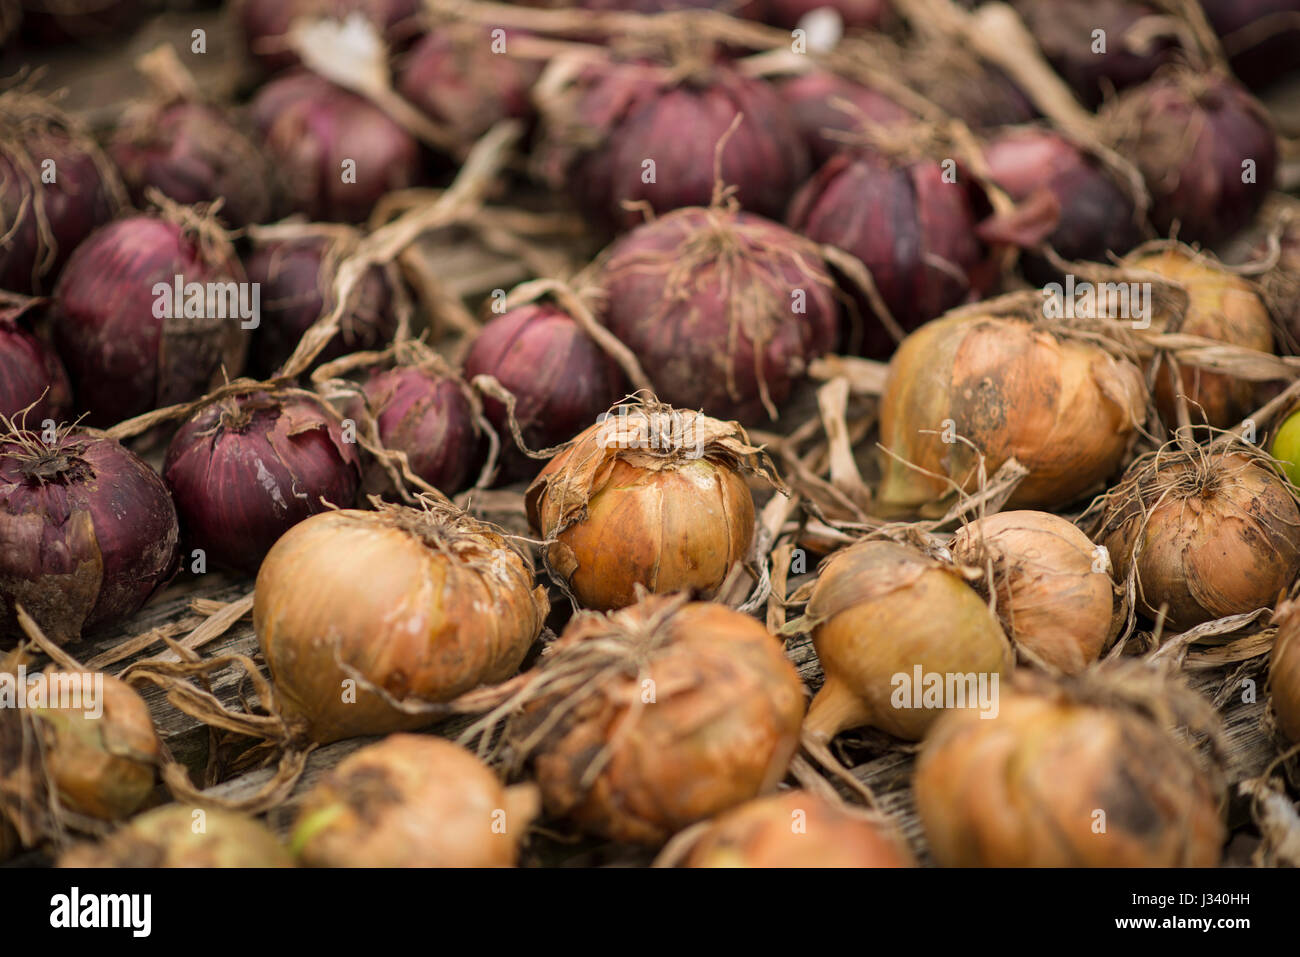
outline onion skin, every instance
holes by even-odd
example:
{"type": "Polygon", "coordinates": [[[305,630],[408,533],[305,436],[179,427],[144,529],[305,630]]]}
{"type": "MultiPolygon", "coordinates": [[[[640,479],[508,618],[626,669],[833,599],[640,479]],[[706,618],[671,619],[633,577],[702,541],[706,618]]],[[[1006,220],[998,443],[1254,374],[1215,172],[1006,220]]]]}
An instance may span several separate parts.
{"type": "Polygon", "coordinates": [[[540,630],[550,607],[543,588],[535,587],[530,566],[495,529],[467,517],[442,522],[410,509],[388,508],[378,513],[347,510],[324,512],[296,525],[279,540],[266,557],[257,578],[253,623],[275,684],[280,714],[313,742],[326,743],[353,736],[414,729],[430,724],[436,716],[395,710],[371,685],[400,700],[446,701],[481,684],[498,682],[514,674],[540,630]],[[345,680],[356,675],[355,704],[341,701],[345,680]]]}
{"type": "MultiPolygon", "coordinates": [[[[1052,329],[1014,318],[954,316],[931,322],[908,337],[892,359],[881,406],[881,445],[903,459],[973,490],[977,465],[975,452],[962,442],[944,443],[942,433],[950,419],[953,433],[973,443],[985,455],[987,475],[993,475],[1006,459],[1014,457],[1030,472],[1011,494],[1008,507],[1065,506],[1118,470],[1131,438],[1145,417],[1145,388],[1138,367],[1089,342],[1054,333],[1052,329]]],[[[891,457],[886,461],[878,501],[883,510],[933,510],[951,492],[948,484],[910,469],[891,457]]]]}
{"type": "Polygon", "coordinates": [[[1293,743],[1300,743],[1300,640],[1296,636],[1300,626],[1300,621],[1297,617],[1297,602],[1287,601],[1280,604],[1273,620],[1278,626],[1278,632],[1269,663],[1269,687],[1272,712],[1278,729],[1286,740],[1293,743]]]}
{"type": "Polygon", "coordinates": [[[178,804],[171,804],[143,813],[117,832],[97,844],[84,844],[73,847],[59,858],[57,866],[64,868],[280,868],[293,866],[293,858],[264,825],[244,815],[213,807],[200,809],[178,804]]]}
{"type": "Polygon", "coordinates": [[[345,443],[339,423],[316,398],[303,394],[278,395],[262,392],[233,396],[202,408],[178,429],[168,448],[163,473],[177,506],[187,547],[201,548],[214,563],[252,574],[279,537],[292,526],[327,507],[324,502],[343,507],[352,505],[360,484],[360,461],[356,443],[345,443]]]}
{"type": "MultiPolygon", "coordinates": [[[[782,100],[786,103],[808,146],[814,162],[820,165],[848,146],[847,142],[827,135],[827,131],[849,134],[858,132],[861,124],[855,113],[836,108],[831,101],[836,98],[848,101],[864,116],[873,122],[883,125],[899,124],[914,121],[913,114],[885,94],[827,71],[815,70],[779,83],[777,88],[782,100]]],[[[814,7],[823,5],[817,0],[812,0],[814,7]]]]}
{"type": "Polygon", "coordinates": [[[547,648],[541,670],[589,659],[591,671],[572,700],[557,691],[527,704],[506,730],[516,745],[557,717],[530,751],[531,765],[549,813],[572,820],[585,832],[624,842],[656,846],[680,829],[776,788],[795,752],[804,705],[803,684],[776,640],[754,619],[714,603],[681,603],[680,598],[653,597],[608,617],[585,613],[572,619],[563,636],[547,648]],[[594,775],[590,765],[604,751],[608,758],[594,775]],[[654,689],[654,704],[641,704],[649,687],[654,689]]]}
{"type": "Polygon", "coordinates": [[[1109,549],[1120,582],[1136,570],[1138,610],[1153,618],[1166,603],[1168,626],[1185,630],[1207,621],[1271,606],[1300,573],[1300,512],[1287,484],[1267,466],[1241,453],[1188,454],[1139,459],[1105,501],[1099,528],[1092,537],[1109,549]]]}
{"type": "Polygon", "coordinates": [[[1212,786],[1189,750],[1148,720],[1133,713],[1054,700],[1047,696],[1005,693],[997,717],[985,721],[974,711],[953,711],[936,724],[924,742],[914,781],[917,805],[932,852],[940,865],[964,867],[1210,867],[1218,864],[1225,833],[1212,786]],[[1105,812],[1105,832],[1095,833],[1098,810],[1105,812]]]}
{"type": "Polygon", "coordinates": [[[432,736],[395,734],[346,758],[307,794],[302,803],[295,828],[294,847],[302,864],[315,867],[513,867],[516,863],[518,848],[540,803],[535,785],[527,784],[505,789],[488,766],[460,746],[432,736]]]}
{"type": "Polygon", "coordinates": [[[8,306],[0,299],[0,415],[11,419],[18,416],[20,428],[24,421],[35,428],[48,419],[61,422],[70,409],[72,402],[71,387],[64,367],[54,350],[24,324],[24,317],[31,308],[31,304],[8,306]]]}
{"type": "Polygon", "coordinates": [[[791,28],[798,26],[801,19],[816,9],[828,7],[836,11],[840,16],[845,28],[880,29],[891,18],[892,10],[889,0],[763,0],[765,10],[763,17],[764,21],[777,26],[791,28]]]}
{"type": "Polygon", "coordinates": [[[650,368],[657,395],[671,405],[700,410],[717,418],[754,424],[774,414],[806,372],[808,363],[833,348],[839,323],[833,283],[817,246],[780,225],[743,212],[690,208],[673,212],[622,237],[610,248],[602,277],[606,303],[603,323],[650,368]]]}
{"type": "Polygon", "coordinates": [[[812,702],[803,730],[815,740],[825,744],[841,730],[871,725],[905,740],[919,740],[942,712],[943,708],[896,707],[892,700],[896,692],[894,677],[901,674],[911,678],[917,665],[926,673],[987,675],[988,686],[997,694],[993,676],[1005,677],[1014,665],[1011,646],[992,611],[955,571],[905,547],[886,541],[867,541],[832,555],[821,571],[806,611],[813,624],[813,643],[827,678],[812,702]]]}
{"type": "Polygon", "coordinates": [[[1004,628],[1017,646],[1028,650],[1034,657],[1067,674],[1077,674],[1098,657],[1121,623],[1115,609],[1115,591],[1106,563],[1098,566],[1100,552],[1082,531],[1064,519],[1046,512],[1010,511],[980,519],[960,529],[951,547],[954,561],[984,569],[986,561],[992,563],[998,613],[1004,628]]]}
{"type": "Polygon", "coordinates": [[[300,63],[296,53],[289,47],[286,34],[296,18],[322,17],[344,21],[352,14],[360,13],[380,30],[390,47],[399,47],[417,31],[416,16],[420,8],[419,0],[238,0],[233,5],[237,25],[249,52],[268,71],[280,70],[300,63]]]}
{"type": "Polygon", "coordinates": [[[906,848],[877,824],[844,808],[836,807],[813,793],[802,791],[786,791],[767,797],[757,798],[719,816],[692,846],[683,866],[694,868],[852,868],[869,867],[892,868],[916,866],[906,848]],[[803,829],[795,831],[796,822],[803,829]]]}
{"type": "Polygon", "coordinates": [[[88,424],[107,426],[152,409],[194,399],[222,381],[222,369],[233,379],[242,368],[246,337],[240,319],[165,319],[154,316],[156,283],[172,287],[178,274],[185,283],[242,282],[246,279],[236,258],[219,253],[209,256],[199,241],[180,226],[152,216],[134,216],[103,226],[78,247],[55,289],[54,338],[73,382],[78,410],[86,411],[88,424]]]}
{"type": "MultiPolygon", "coordinates": [[[[533,450],[552,447],[578,434],[626,393],[625,379],[618,366],[563,308],[546,302],[524,304],[490,320],[473,340],[464,362],[464,377],[471,381],[478,375],[491,375],[516,397],[515,416],[527,447],[533,450]]],[[[490,396],[484,399],[484,413],[502,440],[501,473],[504,479],[532,478],[540,464],[515,448],[505,405],[490,396]]]]}
{"type": "Polygon", "coordinates": [[[20,637],[12,606],[20,602],[49,638],[61,645],[96,627],[117,622],[133,614],[172,578],[179,562],[177,514],[163,482],[143,461],[104,434],[87,428],[61,432],[48,447],[36,433],[13,433],[0,439],[0,636],[20,637]]]}
{"type": "Polygon", "coordinates": [[[386,193],[415,185],[420,177],[419,146],[412,136],[369,101],[310,72],[293,72],[262,86],[250,105],[251,116],[262,135],[265,150],[283,174],[292,208],[312,219],[356,223],[364,221],[378,200],[386,193]],[[343,162],[355,161],[355,183],[343,183],[343,162]]]}

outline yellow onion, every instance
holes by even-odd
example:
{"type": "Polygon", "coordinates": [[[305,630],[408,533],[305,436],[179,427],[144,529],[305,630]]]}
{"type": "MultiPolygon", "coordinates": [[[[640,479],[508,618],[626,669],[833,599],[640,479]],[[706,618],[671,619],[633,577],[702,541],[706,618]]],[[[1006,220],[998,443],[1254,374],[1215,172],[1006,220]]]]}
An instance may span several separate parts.
{"type": "Polygon", "coordinates": [[[953,482],[970,492],[976,488],[979,452],[990,476],[1012,456],[1029,472],[1011,494],[1008,506],[1060,506],[1070,503],[1116,471],[1145,413],[1145,392],[1141,374],[1133,362],[1060,323],[1009,316],[960,314],[930,322],[906,338],[891,361],[881,405],[881,444],[889,451],[878,499],[882,512],[945,511],[953,482]]]}
{"type": "Polygon", "coordinates": [[[952,712],[936,723],[923,745],[914,782],[917,806],[933,856],[943,866],[1038,867],[1130,867],[1215,866],[1225,834],[1214,781],[1190,745],[1139,709],[1125,704],[1094,704],[1067,689],[1044,684],[1035,691],[1007,689],[998,716],[986,721],[973,711],[952,712]]]}
{"type": "Polygon", "coordinates": [[[343,510],[321,513],[292,527],[268,553],[257,578],[253,622],[277,692],[277,711],[291,730],[321,744],[356,735],[414,729],[432,722],[428,713],[411,713],[396,706],[407,699],[428,703],[448,700],[481,684],[498,682],[515,673],[550,610],[544,588],[535,587],[530,561],[496,528],[452,507],[427,501],[424,509],[384,505],[378,512],[343,510]]]}
{"type": "Polygon", "coordinates": [[[1258,451],[1212,452],[1197,448],[1182,452],[1159,450],[1134,461],[1120,483],[1099,502],[1100,516],[1092,538],[1108,549],[1119,581],[1135,576],[1139,610],[1153,619],[1164,606],[1169,625],[1182,630],[1212,620],[1272,606],[1300,572],[1300,513],[1292,490],[1258,451]]]}
{"type": "Polygon", "coordinates": [[[98,844],[84,844],[72,848],[59,858],[57,866],[72,868],[269,868],[293,867],[293,861],[288,852],[262,823],[241,814],[216,808],[195,808],[178,804],[171,804],[146,812],[98,844]]]}
{"type": "Polygon", "coordinates": [[[891,541],[865,541],[833,555],[822,568],[806,609],[815,648],[826,678],[813,700],[804,724],[805,735],[814,743],[824,744],[842,730],[870,725],[906,740],[919,740],[945,707],[981,708],[982,702],[995,707],[1000,680],[1013,666],[1012,648],[990,607],[965,583],[957,570],[891,541]],[[948,676],[961,676],[962,704],[947,694],[948,676]],[[935,674],[944,683],[937,701],[926,691],[935,674]]]}
{"type": "Polygon", "coordinates": [[[397,734],[348,756],[305,796],[295,827],[293,847],[302,864],[329,867],[514,867],[518,847],[538,809],[538,793],[531,783],[505,789],[485,763],[453,743],[433,736],[397,734]]]}
{"type": "Polygon", "coordinates": [[[1269,666],[1269,686],[1273,715],[1279,731],[1290,742],[1300,744],[1300,640],[1296,637],[1300,629],[1300,602],[1286,601],[1279,606],[1274,618],[1278,631],[1269,666]]]}
{"type": "Polygon", "coordinates": [[[684,596],[650,596],[629,608],[607,614],[580,612],[547,651],[520,697],[525,703],[506,728],[507,742],[517,761],[530,764],[549,813],[572,820],[585,831],[620,841],[655,846],[679,830],[777,787],[797,747],[805,700],[803,685],[779,643],[757,620],[714,603],[688,603],[684,596]]]}
{"type": "Polygon", "coordinates": [[[795,790],[753,800],[720,816],[693,842],[683,866],[695,868],[880,867],[886,868],[915,866],[907,848],[870,816],[833,804],[811,792],[795,790]]]}
{"type": "MultiPolygon", "coordinates": [[[[1120,625],[1108,555],[1071,522],[1049,513],[1034,511],[1010,511],[976,520],[959,531],[950,549],[956,562],[976,567],[990,577],[999,618],[1016,645],[1036,659],[1071,675],[1097,659],[1120,625]]],[[[982,576],[975,584],[987,589],[990,580],[982,576]]]]}
{"type": "Polygon", "coordinates": [[[658,594],[689,590],[701,597],[712,597],[735,564],[746,557],[754,535],[754,503],[745,477],[748,473],[773,482],[762,452],[748,443],[748,436],[737,424],[651,402],[622,406],[585,431],[547,464],[525,493],[530,524],[548,543],[544,554],[549,569],[583,607],[602,610],[624,607],[636,600],[636,585],[658,594]]]}

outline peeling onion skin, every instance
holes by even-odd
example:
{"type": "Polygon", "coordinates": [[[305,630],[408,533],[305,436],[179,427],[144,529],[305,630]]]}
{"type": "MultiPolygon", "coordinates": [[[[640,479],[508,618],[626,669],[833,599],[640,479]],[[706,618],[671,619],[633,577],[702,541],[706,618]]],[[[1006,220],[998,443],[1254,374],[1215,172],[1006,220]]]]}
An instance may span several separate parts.
{"type": "Polygon", "coordinates": [[[20,420],[14,423],[20,427],[25,423],[36,429],[47,419],[62,423],[72,405],[71,386],[62,363],[53,348],[22,322],[29,306],[6,306],[0,299],[0,415],[20,420]]]}
{"type": "Polygon", "coordinates": [[[0,636],[21,637],[12,606],[20,602],[44,632],[61,645],[96,627],[116,623],[135,613],[174,576],[178,566],[178,523],[173,503],[161,478],[139,458],[102,433],[87,428],[61,433],[53,445],[46,447],[37,433],[24,433],[21,447],[12,434],[0,439],[0,636]],[[31,450],[39,445],[46,452],[32,461],[31,450]]]}
{"type": "Polygon", "coordinates": [[[357,444],[345,442],[339,423],[316,399],[303,395],[276,395],[262,392],[233,396],[202,409],[180,427],[168,447],[163,473],[180,515],[186,547],[201,548],[212,563],[253,574],[277,539],[293,525],[327,508],[324,501],[341,508],[353,505],[360,483],[360,461],[357,444]]]}
{"type": "Polygon", "coordinates": [[[483,684],[498,682],[514,675],[550,611],[544,588],[535,585],[530,567],[494,528],[465,518],[463,529],[442,532],[451,545],[431,547],[405,511],[390,508],[377,513],[348,510],[323,512],[294,526],[271,549],[258,573],[253,618],[260,645],[274,680],[281,716],[313,742],[326,743],[360,735],[415,729],[431,724],[437,716],[401,712],[368,686],[380,687],[397,700],[445,701],[483,684]],[[342,701],[344,681],[353,676],[339,666],[341,660],[357,674],[355,704],[342,701]]]}
{"type": "Polygon", "coordinates": [[[395,734],[347,757],[305,795],[296,820],[293,845],[302,865],[318,867],[514,867],[517,861],[518,849],[541,802],[534,784],[505,788],[487,765],[460,746],[434,736],[395,734]]]}
{"type": "Polygon", "coordinates": [[[1280,604],[1273,620],[1279,627],[1269,663],[1269,688],[1272,713],[1278,729],[1288,742],[1300,744],[1300,636],[1300,605],[1293,601],[1286,601],[1280,604]]]}
{"type": "Polygon", "coordinates": [[[177,804],[168,804],[141,815],[99,843],[75,845],[59,858],[57,866],[63,868],[281,868],[294,866],[292,857],[264,825],[250,817],[214,807],[198,808],[177,804]],[[203,828],[195,829],[201,814],[203,828]]]}

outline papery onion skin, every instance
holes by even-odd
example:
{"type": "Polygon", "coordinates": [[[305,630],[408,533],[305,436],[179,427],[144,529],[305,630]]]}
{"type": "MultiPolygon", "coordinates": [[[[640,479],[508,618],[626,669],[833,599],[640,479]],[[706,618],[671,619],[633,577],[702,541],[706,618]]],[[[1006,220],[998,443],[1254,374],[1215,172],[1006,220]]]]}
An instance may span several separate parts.
{"type": "Polygon", "coordinates": [[[177,516],[165,484],[149,466],[114,440],[92,429],[62,430],[48,447],[37,433],[13,433],[0,439],[0,624],[0,636],[19,637],[13,604],[20,602],[49,638],[61,644],[75,639],[86,630],[122,620],[135,612],[171,579],[179,564],[177,516]]]}
{"type": "Polygon", "coordinates": [[[302,520],[327,508],[326,502],[339,507],[352,506],[360,484],[360,459],[356,442],[345,442],[339,421],[318,400],[308,395],[258,392],[228,397],[199,410],[177,430],[168,448],[162,473],[177,505],[186,546],[201,548],[212,563],[254,574],[263,557],[286,530],[302,520]]]}
{"type": "Polygon", "coordinates": [[[65,418],[72,405],[71,387],[62,363],[53,348],[24,325],[24,315],[29,313],[30,305],[8,305],[0,298],[0,414],[11,419],[18,416],[17,426],[26,423],[35,429],[48,418],[60,423],[65,418]]]}
{"type": "Polygon", "coordinates": [[[161,283],[173,290],[177,274],[186,283],[242,283],[245,278],[237,259],[215,250],[210,256],[203,244],[179,225],[151,216],[134,216],[103,226],[78,247],[56,285],[53,318],[56,343],[73,383],[77,410],[86,412],[88,424],[107,426],[156,408],[197,398],[228,375],[233,378],[241,371],[246,341],[240,318],[162,318],[155,315],[155,285],[161,283]]]}
{"type": "Polygon", "coordinates": [[[834,285],[817,246],[778,224],[747,213],[713,209],[689,208],[675,211],[624,235],[610,248],[602,275],[605,297],[604,324],[637,355],[653,381],[658,396],[673,406],[702,410],[708,415],[749,425],[765,420],[784,403],[812,360],[834,347],[839,324],[834,285]]]}
{"type": "MultiPolygon", "coordinates": [[[[834,554],[821,570],[806,612],[813,624],[813,642],[827,679],[813,700],[805,724],[805,732],[824,742],[842,730],[870,725],[906,740],[919,740],[944,708],[926,708],[915,701],[897,706],[898,675],[912,681],[917,666],[925,674],[972,676],[997,698],[997,684],[1013,667],[1012,647],[986,603],[963,581],[956,571],[894,542],[869,540],[834,554]]],[[[972,699],[965,706],[978,709],[981,702],[972,699]]],[[[923,688],[914,688],[912,693],[919,700],[923,688]]]]}
{"type": "Polygon", "coordinates": [[[1269,663],[1269,688],[1272,713],[1278,729],[1286,740],[1293,743],[1300,743],[1300,636],[1300,617],[1297,613],[1300,606],[1292,600],[1280,604],[1273,620],[1279,627],[1269,663]]]}
{"type": "Polygon", "coordinates": [[[301,803],[295,827],[294,848],[302,864],[317,867],[511,867],[516,865],[519,847],[540,804],[535,786],[528,784],[505,789],[488,766],[464,749],[448,741],[427,735],[394,734],[347,757],[310,790],[301,803]]]}
{"type": "MultiPolygon", "coordinates": [[[[1030,471],[1007,500],[1010,507],[1066,505],[1115,472],[1145,414],[1145,387],[1138,367],[1094,344],[1021,319],[1001,317],[955,316],[932,322],[908,337],[891,362],[881,407],[881,445],[902,459],[973,490],[977,456],[958,436],[973,443],[985,457],[986,473],[991,476],[1011,456],[1030,471]],[[953,442],[943,441],[948,420],[953,442]]],[[[885,476],[878,497],[883,508],[903,511],[930,508],[950,494],[948,483],[924,475],[890,457],[884,464],[885,476]]]]}
{"type": "MultiPolygon", "coordinates": [[[[491,375],[516,398],[514,414],[526,446],[532,450],[554,447],[579,433],[627,392],[627,384],[618,366],[562,307],[546,302],[519,305],[486,323],[471,344],[464,363],[464,378],[470,380],[479,375],[491,375]]],[[[501,466],[503,479],[532,478],[541,465],[515,448],[505,404],[488,395],[484,401],[484,412],[502,441],[501,466]]]]}
{"type": "Polygon", "coordinates": [[[1219,860],[1225,832],[1211,783],[1186,748],[1148,720],[1125,712],[1007,691],[1001,698],[999,715],[986,721],[975,711],[952,712],[936,723],[923,744],[915,781],[916,802],[932,853],[941,866],[982,867],[1214,867],[1219,860]],[[1099,810],[1105,814],[1105,829],[1098,829],[1099,810]]]}
{"type": "Polygon", "coordinates": [[[414,729],[431,724],[435,717],[396,710],[372,686],[399,700],[445,701],[484,683],[498,682],[514,674],[540,630],[549,608],[544,588],[534,586],[531,567],[494,528],[466,517],[453,521],[432,520],[411,509],[389,508],[377,513],[348,510],[324,512],[296,525],[279,540],[264,560],[257,579],[253,624],[274,680],[281,717],[314,742],[326,743],[352,736],[414,729]],[[356,680],[355,703],[344,702],[342,690],[348,677],[356,680]]]}
{"type": "Polygon", "coordinates": [[[950,548],[955,561],[985,570],[985,564],[991,561],[999,618],[1016,645],[1029,650],[1034,657],[1065,673],[1076,674],[1097,658],[1120,624],[1115,607],[1115,591],[1104,555],[1079,528],[1060,517],[1045,512],[1010,511],[983,518],[961,528],[950,548]]]}
{"type": "Polygon", "coordinates": [[[807,791],[784,791],[772,796],[757,798],[717,817],[693,845],[682,866],[694,868],[738,867],[753,868],[808,867],[812,868],[869,867],[891,868],[916,866],[905,846],[876,823],[834,805],[807,791]]]}
{"type": "Polygon", "coordinates": [[[416,15],[420,8],[419,0],[237,0],[234,6],[235,21],[249,51],[265,70],[279,70],[299,63],[299,58],[289,45],[286,35],[295,19],[318,17],[342,21],[355,14],[359,14],[379,28],[390,47],[400,47],[417,32],[416,15]]]}
{"type": "Polygon", "coordinates": [[[100,843],[76,845],[60,856],[57,866],[64,868],[111,868],[134,867],[159,868],[278,868],[294,866],[292,856],[263,824],[245,815],[214,807],[194,808],[187,805],[170,804],[146,812],[100,843]],[[196,827],[201,813],[202,827],[196,827]]]}
{"type": "Polygon", "coordinates": [[[788,106],[809,147],[814,162],[819,165],[825,163],[831,156],[847,147],[849,141],[835,138],[833,133],[852,134],[859,132],[861,121],[858,113],[875,123],[887,125],[914,120],[913,114],[884,93],[826,71],[815,70],[781,82],[777,86],[780,96],[788,106]],[[839,98],[853,105],[857,113],[838,108],[831,100],[839,98]]]}
{"type": "Polygon", "coordinates": [[[714,603],[681,603],[679,598],[655,597],[607,617],[590,614],[577,616],[545,654],[557,663],[583,655],[593,641],[602,641],[611,660],[593,659],[591,676],[571,710],[560,692],[527,704],[506,730],[511,741],[525,740],[554,717],[529,756],[548,811],[577,823],[584,831],[620,841],[656,846],[684,827],[773,789],[783,776],[797,746],[805,696],[798,674],[783,654],[780,643],[754,619],[714,603]],[[590,765],[606,748],[608,758],[597,773],[590,765]],[[654,703],[641,704],[648,688],[653,688],[654,703]],[[622,656],[611,649],[628,645],[622,656]]]}

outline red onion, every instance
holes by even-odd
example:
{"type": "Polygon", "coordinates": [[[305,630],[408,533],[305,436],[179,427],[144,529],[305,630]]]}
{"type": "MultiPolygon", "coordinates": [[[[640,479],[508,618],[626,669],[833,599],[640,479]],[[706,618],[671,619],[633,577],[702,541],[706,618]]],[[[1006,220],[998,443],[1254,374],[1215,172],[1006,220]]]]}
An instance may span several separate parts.
{"type": "MultiPolygon", "coordinates": [[[[161,291],[162,285],[173,291],[179,275],[183,284],[244,283],[243,268],[212,225],[183,210],[189,221],[177,222],[154,216],[138,215],[103,226],[80,245],[66,267],[55,290],[54,337],[73,381],[78,409],[89,414],[91,424],[111,424],[158,407],[194,399],[222,379],[222,371],[234,378],[241,370],[245,344],[243,326],[252,319],[176,317],[174,293],[161,291]]],[[[241,284],[238,297],[252,305],[251,289],[241,284]]],[[[203,310],[211,316],[216,312],[210,302],[203,310]]]]}
{"type": "Polygon", "coordinates": [[[239,0],[235,3],[237,23],[249,50],[266,70],[279,70],[299,63],[297,55],[289,46],[286,35],[294,19],[315,17],[345,20],[350,15],[359,13],[380,28],[390,48],[401,48],[414,34],[417,28],[416,15],[421,6],[419,0],[239,0]]]}
{"type": "Polygon", "coordinates": [[[410,134],[365,98],[346,90],[311,72],[295,72],[267,83],[251,103],[252,117],[264,137],[264,146],[281,171],[293,208],[315,220],[358,222],[364,220],[380,197],[391,191],[412,186],[420,176],[420,148],[410,134]],[[356,179],[345,183],[345,175],[356,179]]]}
{"type": "Polygon", "coordinates": [[[252,573],[275,542],[289,528],[308,517],[326,509],[325,501],[340,507],[351,507],[360,483],[360,462],[356,444],[345,442],[338,420],[315,398],[307,394],[258,392],[224,398],[200,410],[177,431],[168,449],[163,474],[175,500],[187,546],[201,548],[212,562],[252,573]]]}
{"type": "Polygon", "coordinates": [[[59,430],[51,443],[35,432],[19,431],[0,438],[0,636],[17,637],[14,603],[20,603],[49,637],[60,644],[71,641],[87,629],[117,622],[133,614],[174,575],[178,561],[177,515],[163,482],[144,462],[102,432],[80,428],[59,430]]]}
{"type": "Polygon", "coordinates": [[[1269,83],[1300,67],[1300,0],[1200,0],[1209,22],[1222,39],[1225,50],[1230,55],[1233,71],[1248,85],[1255,87],[1269,83]]]}
{"type": "Polygon", "coordinates": [[[946,112],[976,130],[1029,122],[1039,116],[1034,104],[1016,84],[996,66],[976,56],[956,40],[917,43],[905,48],[896,66],[900,74],[923,95],[946,112]]]}
{"type": "MultiPolygon", "coordinates": [[[[337,266],[353,247],[357,234],[342,227],[324,226],[303,226],[299,236],[259,242],[243,263],[250,281],[260,284],[263,320],[254,333],[250,356],[250,370],[259,377],[268,378],[290,357],[306,330],[334,305],[333,287],[337,266]]],[[[392,338],[398,326],[391,288],[382,268],[368,268],[352,291],[348,308],[341,317],[339,331],[313,363],[313,367],[348,353],[383,348],[392,338]]]]}
{"type": "Polygon", "coordinates": [[[673,406],[701,410],[713,417],[752,423],[774,413],[806,370],[807,362],[834,347],[838,321],[834,285],[816,246],[782,226],[753,215],[728,210],[688,208],[642,226],[613,244],[605,268],[606,324],[642,361],[661,399],[673,406]]]}
{"type": "Polygon", "coordinates": [[[809,148],[815,162],[822,163],[846,147],[845,140],[826,135],[826,131],[852,133],[861,129],[861,116],[876,124],[887,125],[906,122],[913,118],[911,112],[883,93],[825,71],[813,71],[785,81],[778,86],[778,92],[787,105],[809,148]],[[834,98],[850,102],[857,112],[845,111],[832,104],[834,98]]]}
{"type": "MultiPolygon", "coordinates": [[[[464,374],[467,381],[484,374],[493,376],[516,397],[515,416],[526,445],[533,450],[559,445],[587,427],[626,393],[626,383],[619,367],[563,308],[546,301],[519,306],[489,321],[474,340],[465,359],[464,374]]],[[[502,440],[501,475],[508,479],[531,477],[544,463],[530,459],[515,447],[505,406],[491,397],[485,399],[483,411],[502,440]]]]}
{"type": "Polygon", "coordinates": [[[680,207],[708,205],[714,193],[716,147],[739,113],[745,117],[723,146],[721,181],[734,188],[742,207],[769,216],[780,216],[792,191],[807,176],[808,158],[790,111],[766,82],[743,76],[727,64],[712,64],[683,79],[665,67],[643,63],[591,64],[554,102],[542,105],[547,128],[542,153],[544,166],[557,186],[562,184],[593,219],[614,228],[632,228],[645,220],[641,212],[623,208],[626,201],[644,201],[660,214],[680,207]]]}
{"type": "Polygon", "coordinates": [[[179,102],[164,106],[151,104],[129,115],[115,136],[109,149],[137,206],[143,207],[146,190],[152,186],[177,203],[190,204],[225,198],[218,216],[234,228],[271,220],[273,209],[273,172],[266,157],[231,119],[218,108],[199,103],[179,102]]]}
{"type": "Polygon", "coordinates": [[[837,12],[846,28],[878,29],[886,23],[892,13],[889,0],[763,0],[766,11],[763,18],[767,22],[780,27],[795,28],[804,16],[819,8],[830,8],[837,12]]]}
{"type": "Polygon", "coordinates": [[[41,98],[18,90],[0,94],[0,190],[0,288],[22,293],[47,291],[72,251],[90,232],[113,216],[123,189],[106,157],[76,124],[41,98]],[[43,181],[52,172],[55,182],[43,181]]]}
{"type": "Polygon", "coordinates": [[[61,420],[71,408],[71,387],[62,364],[54,350],[26,326],[24,317],[37,306],[37,301],[17,302],[0,298],[0,415],[9,418],[19,417],[18,426],[25,424],[36,430],[46,418],[61,420]]]}

